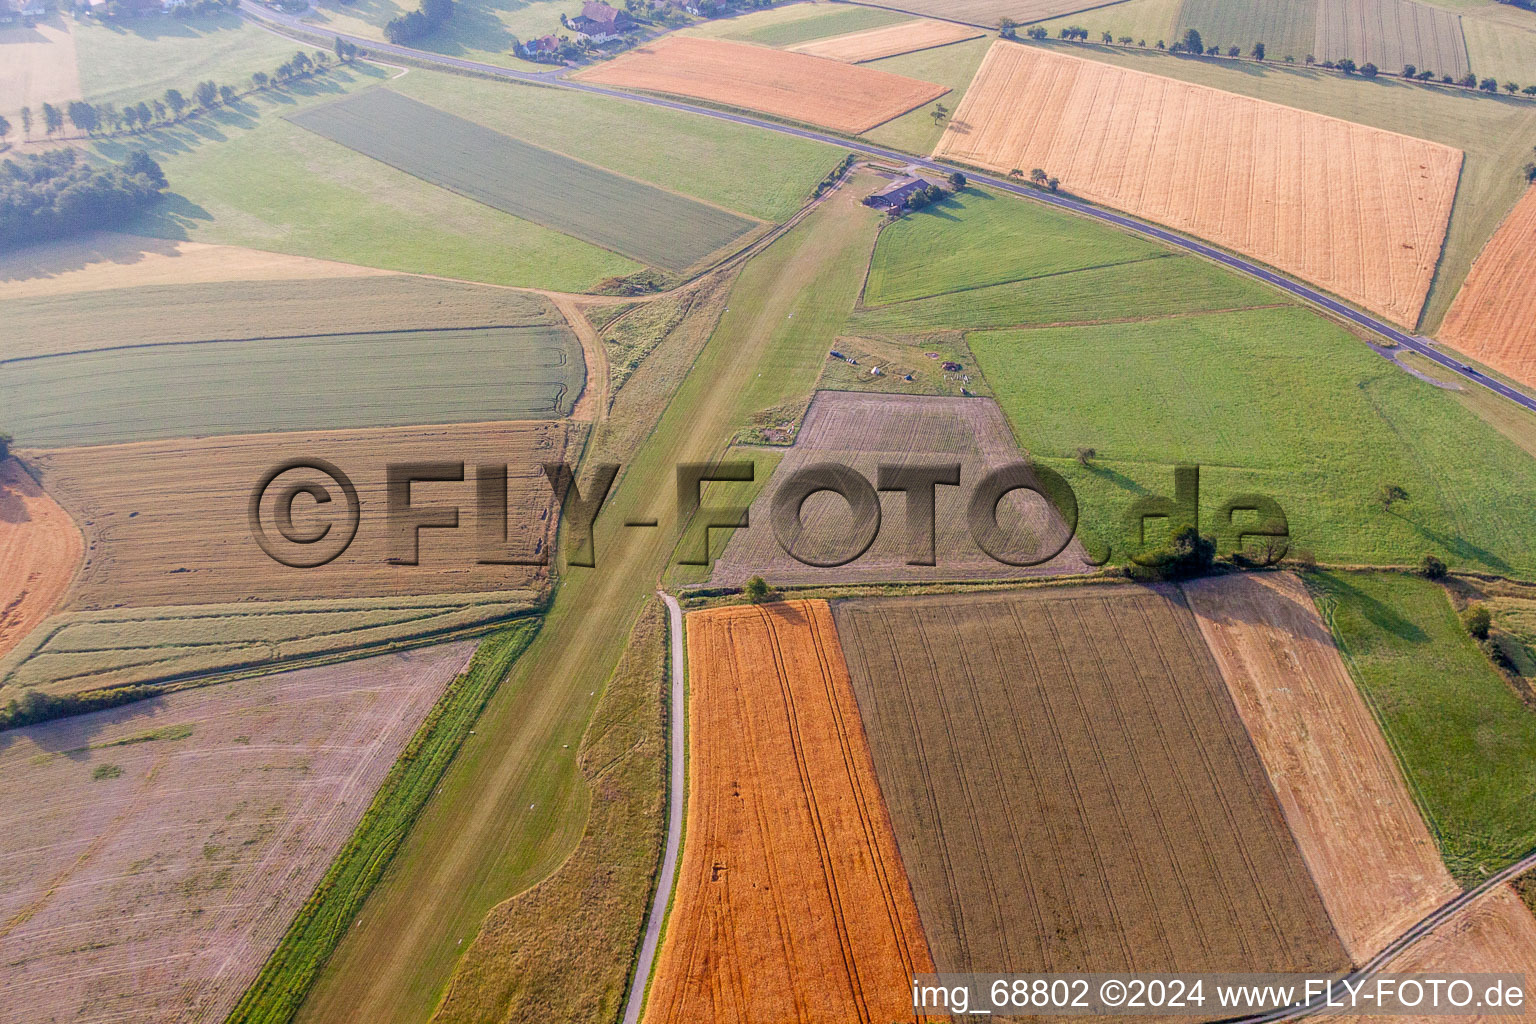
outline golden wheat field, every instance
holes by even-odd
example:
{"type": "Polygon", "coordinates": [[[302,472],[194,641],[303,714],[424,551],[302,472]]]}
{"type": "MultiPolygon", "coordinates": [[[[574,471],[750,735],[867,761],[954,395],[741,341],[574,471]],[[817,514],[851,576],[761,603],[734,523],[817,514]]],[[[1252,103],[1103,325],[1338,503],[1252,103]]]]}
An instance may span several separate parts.
{"type": "Polygon", "coordinates": [[[917,19],[887,26],[821,39],[790,47],[795,52],[851,63],[858,63],[945,45],[979,37],[985,33],[972,27],[930,19],[917,19]]]}
{"type": "Polygon", "coordinates": [[[1502,224],[1474,264],[1441,329],[1440,338],[1451,346],[1528,386],[1536,386],[1536,290],[1531,285],[1536,276],[1536,187],[1526,193],[1502,224]]]}

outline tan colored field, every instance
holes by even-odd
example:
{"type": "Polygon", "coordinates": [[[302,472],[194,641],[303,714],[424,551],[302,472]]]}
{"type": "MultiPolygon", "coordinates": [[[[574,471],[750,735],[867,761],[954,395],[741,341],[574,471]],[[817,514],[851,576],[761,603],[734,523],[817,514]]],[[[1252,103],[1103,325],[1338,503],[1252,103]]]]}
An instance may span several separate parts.
{"type": "Polygon", "coordinates": [[[0,256],[0,301],[92,291],[160,285],[178,285],[257,280],[289,280],[387,275],[391,272],[356,265],[231,246],[96,233],[83,238],[34,246],[0,256]]]}
{"type": "Polygon", "coordinates": [[[881,71],[786,51],[721,40],[669,36],[577,74],[577,79],[603,85],[692,97],[827,127],[857,135],[947,93],[949,88],[881,71]]]}
{"type": "Polygon", "coordinates": [[[791,47],[792,51],[850,63],[857,63],[932,48],[979,37],[985,34],[973,28],[949,22],[925,19],[911,21],[814,41],[791,47]]]}
{"type": "Polygon", "coordinates": [[[1439,339],[1469,356],[1526,385],[1536,387],[1536,288],[1531,285],[1536,276],[1536,187],[1526,192],[1478,257],[1441,328],[1439,339]]]}
{"type": "Polygon", "coordinates": [[[1398,765],[1300,580],[1289,574],[1225,576],[1185,586],[1186,596],[1263,762],[1290,827],[1341,940],[1355,962],[1365,962],[1413,924],[1458,893],[1460,888],[1449,874],[1401,776],[1398,765]]]}
{"type": "Polygon", "coordinates": [[[937,147],[936,156],[999,171],[1044,169],[1072,193],[1184,231],[1268,263],[1408,327],[1416,324],[1440,256],[1463,157],[1458,149],[1267,102],[1002,40],[991,50],[937,147]]]}
{"type": "Polygon", "coordinates": [[[0,659],[6,654],[48,615],[64,594],[81,563],[83,548],[81,533],[67,513],[45,492],[14,458],[0,459],[0,659]]]}
{"type": "Polygon", "coordinates": [[[0,26],[0,112],[12,122],[13,141],[24,137],[19,112],[23,106],[30,107],[34,118],[33,135],[43,135],[41,109],[44,101],[59,106],[81,95],[72,23],[57,13],[51,13],[32,27],[17,24],[0,26]]]}
{"type": "Polygon", "coordinates": [[[690,792],[686,839],[676,892],[644,1017],[651,1024],[736,1024],[753,1020],[877,1024],[912,1019],[910,975],[933,969],[865,740],[831,614],[825,602],[798,602],[691,613],[688,617],[690,792]]]}
{"type": "Polygon", "coordinates": [[[935,961],[940,971],[1091,971],[1196,972],[1210,970],[1295,971],[1336,969],[1348,963],[1256,754],[1185,600],[1176,588],[1093,585],[994,593],[839,601],[833,611],[863,723],[935,961]]]}
{"type": "MultiPolygon", "coordinates": [[[[1101,0],[881,0],[876,6],[988,27],[997,27],[1003,17],[1008,17],[1021,24],[1044,20],[1086,9],[1106,6],[1101,0]]],[[[1118,0],[1108,0],[1112,4],[1118,0]]]]}
{"type": "Polygon", "coordinates": [[[458,644],[208,687],[10,733],[0,755],[0,961],[6,965],[0,1023],[223,1020],[356,825],[380,783],[432,705],[469,659],[475,644],[458,644]]]}
{"type": "MultiPolygon", "coordinates": [[[[1514,1017],[1490,1014],[1450,1016],[1392,1016],[1394,1024],[1480,1024],[1529,1018],[1536,968],[1536,920],[1508,884],[1496,887],[1384,967],[1389,974],[1522,973],[1526,976],[1526,1011],[1514,1017]]],[[[1340,1024],[1366,1024],[1383,1019],[1379,1016],[1333,1017],[1340,1024]]]]}
{"type": "MultiPolygon", "coordinates": [[[[87,534],[86,561],[67,600],[72,609],[213,602],[481,592],[534,586],[547,577],[544,568],[478,564],[475,465],[509,463],[508,534],[513,552],[524,557],[547,552],[555,525],[552,492],[539,463],[564,460],[571,427],[559,422],[501,423],[232,436],[51,450],[25,456],[87,534]],[[251,494],[264,473],[289,460],[317,458],[333,463],[355,482],[363,515],[354,543],[333,562],[320,568],[289,568],[269,558],[254,541],[247,511],[251,494]],[[411,488],[414,505],[460,506],[460,529],[420,532],[420,565],[393,565],[384,494],[386,464],[424,461],[465,462],[465,482],[418,483],[411,488]]],[[[284,474],[262,507],[268,531],[277,536],[272,509],[278,492],[289,484],[319,482],[332,494],[332,505],[322,507],[302,495],[293,503],[296,533],[311,533],[330,521],[339,537],[344,500],[337,487],[315,473],[284,474]]],[[[312,553],[296,548],[283,548],[300,556],[312,553]]]]}

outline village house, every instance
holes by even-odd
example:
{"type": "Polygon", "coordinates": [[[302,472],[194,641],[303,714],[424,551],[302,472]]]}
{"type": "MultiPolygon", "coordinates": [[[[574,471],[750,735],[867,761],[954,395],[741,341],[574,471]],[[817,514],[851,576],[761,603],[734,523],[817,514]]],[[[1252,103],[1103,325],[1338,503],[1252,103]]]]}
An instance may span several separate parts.
{"type": "Polygon", "coordinates": [[[558,54],[560,47],[560,41],[554,34],[549,34],[524,43],[521,47],[522,56],[531,60],[549,60],[558,54]]]}
{"type": "Polygon", "coordinates": [[[600,0],[585,3],[581,15],[568,21],[568,26],[579,38],[591,43],[601,43],[620,38],[626,32],[633,30],[636,26],[634,19],[628,12],[616,9],[600,0]]]}

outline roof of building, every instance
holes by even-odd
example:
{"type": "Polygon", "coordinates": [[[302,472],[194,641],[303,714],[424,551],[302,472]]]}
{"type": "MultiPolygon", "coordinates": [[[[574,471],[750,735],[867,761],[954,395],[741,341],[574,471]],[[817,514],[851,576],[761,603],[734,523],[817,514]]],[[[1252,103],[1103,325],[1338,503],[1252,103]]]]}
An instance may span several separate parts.
{"type": "Polygon", "coordinates": [[[596,23],[610,26],[616,23],[622,12],[599,0],[590,0],[583,5],[581,17],[596,23]]]}

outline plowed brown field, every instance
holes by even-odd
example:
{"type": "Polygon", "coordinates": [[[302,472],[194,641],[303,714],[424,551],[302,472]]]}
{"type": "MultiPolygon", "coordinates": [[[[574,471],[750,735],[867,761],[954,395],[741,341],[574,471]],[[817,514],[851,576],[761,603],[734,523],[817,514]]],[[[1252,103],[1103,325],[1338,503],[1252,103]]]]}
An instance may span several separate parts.
{"type": "Polygon", "coordinates": [[[66,591],[83,557],[83,543],[80,531],[66,513],[12,457],[0,461],[0,658],[46,617],[66,591]]]}
{"type": "Polygon", "coordinates": [[[857,135],[947,93],[949,88],[893,74],[797,53],[720,40],[669,36],[575,75],[577,79],[598,84],[692,97],[824,126],[857,135]]]}
{"type": "Polygon", "coordinates": [[[883,1024],[912,1019],[911,974],[933,969],[863,734],[831,615],[825,602],[797,602],[692,613],[686,619],[690,674],[690,794],[686,838],[676,895],[647,1006],[647,1024],[724,1024],[776,1021],[883,1024]]]}
{"type": "Polygon", "coordinates": [[[857,63],[945,45],[980,37],[983,33],[973,28],[951,22],[921,19],[814,41],[792,47],[792,51],[850,63],[857,63]]]}
{"type": "Polygon", "coordinates": [[[1235,708],[1184,599],[1177,590],[1097,585],[1004,593],[859,600],[836,603],[834,613],[875,764],[939,971],[1197,971],[1213,970],[1292,971],[1337,969],[1348,962],[1235,708]]]}
{"type": "MultiPolygon", "coordinates": [[[[27,454],[61,504],[73,514],[87,536],[86,560],[67,601],[71,609],[267,600],[481,592],[533,586],[546,577],[543,568],[477,564],[476,465],[509,463],[508,534],[519,556],[547,551],[556,522],[551,488],[539,464],[564,460],[570,427],[560,422],[514,422],[234,436],[52,450],[27,454]],[[262,475],[290,459],[318,459],[334,464],[355,482],[362,511],[354,543],[330,564],[316,568],[291,568],[274,561],[256,544],[249,518],[249,500],[262,475]],[[388,464],[426,461],[465,462],[465,482],[416,483],[411,489],[413,506],[459,506],[459,529],[420,531],[420,565],[389,564],[393,551],[385,508],[385,469],[388,464]]],[[[327,507],[301,496],[293,505],[296,531],[309,534],[328,523],[341,535],[343,497],[336,486],[314,472],[284,475],[270,495],[290,483],[320,483],[333,497],[327,507]]],[[[267,531],[277,537],[271,504],[263,503],[267,531]]]]}
{"type": "Polygon", "coordinates": [[[1526,385],[1536,387],[1536,287],[1531,287],[1536,278],[1536,188],[1531,189],[1522,197],[1479,256],[1445,320],[1439,337],[1451,346],[1526,385]]]}
{"type": "Polygon", "coordinates": [[[1227,576],[1185,586],[1185,593],[1263,763],[1337,932],[1355,962],[1365,962],[1401,933],[1459,891],[1413,801],[1392,754],[1301,581],[1291,574],[1227,576]]]}
{"type": "Polygon", "coordinates": [[[1416,324],[1440,255],[1463,156],[1458,149],[1263,101],[1001,40],[991,50],[937,147],[936,156],[1003,172],[1042,168],[1079,196],[1182,230],[1270,264],[1408,327],[1416,324]]]}

